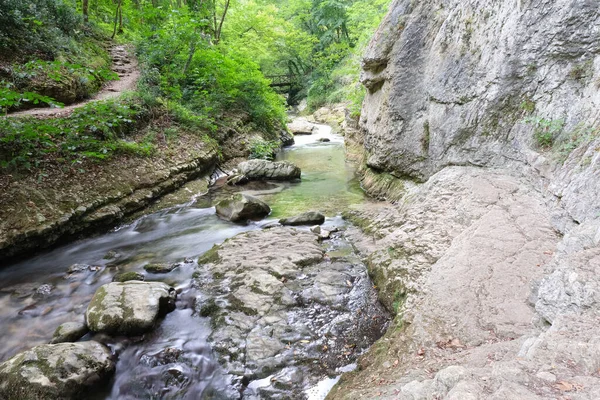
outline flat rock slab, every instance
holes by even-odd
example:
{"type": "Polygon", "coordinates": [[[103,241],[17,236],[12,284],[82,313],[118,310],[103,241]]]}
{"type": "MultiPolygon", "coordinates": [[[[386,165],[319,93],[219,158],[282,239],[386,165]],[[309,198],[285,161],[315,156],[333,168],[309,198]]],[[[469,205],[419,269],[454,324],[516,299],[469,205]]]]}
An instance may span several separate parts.
{"type": "Polygon", "coordinates": [[[238,171],[249,180],[274,180],[285,181],[299,179],[301,178],[301,169],[292,163],[287,161],[281,161],[275,162],[255,159],[242,162],[238,166],[238,171]]]}
{"type": "Polygon", "coordinates": [[[67,343],[40,345],[13,357],[0,365],[0,398],[8,400],[59,399],[78,399],[87,398],[83,395],[106,381],[114,372],[115,368],[110,351],[100,343],[93,341],[77,343],[67,343]]]}
{"type": "Polygon", "coordinates": [[[216,205],[216,214],[223,218],[233,222],[245,222],[248,220],[255,220],[263,218],[268,215],[271,211],[270,207],[264,202],[256,197],[240,193],[234,195],[231,199],[223,200],[216,205]]]}
{"type": "Polygon", "coordinates": [[[152,330],[159,317],[173,310],[176,294],[174,289],[163,283],[153,282],[127,281],[129,282],[115,282],[104,285],[97,290],[92,299],[86,312],[86,319],[89,329],[94,332],[100,332],[112,335],[136,335],[152,330]]]}
{"type": "Polygon", "coordinates": [[[320,212],[310,211],[311,212],[306,212],[296,216],[288,218],[280,219],[279,223],[283,225],[295,226],[306,225],[318,225],[323,224],[325,220],[325,216],[320,212]]]}

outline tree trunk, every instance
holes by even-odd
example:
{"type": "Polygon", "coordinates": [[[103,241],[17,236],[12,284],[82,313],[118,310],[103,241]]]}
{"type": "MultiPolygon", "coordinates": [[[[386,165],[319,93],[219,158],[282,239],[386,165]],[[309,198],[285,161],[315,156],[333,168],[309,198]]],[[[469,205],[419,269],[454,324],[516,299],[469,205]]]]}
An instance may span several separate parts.
{"type": "Polygon", "coordinates": [[[84,22],[89,22],[88,9],[89,11],[89,0],[82,0],[82,11],[84,22]]]}
{"type": "Polygon", "coordinates": [[[111,39],[114,39],[117,31],[117,27],[119,18],[119,14],[121,7],[122,0],[118,0],[117,8],[115,13],[114,22],[113,35],[112,33],[111,39]]]}
{"type": "Polygon", "coordinates": [[[220,40],[222,29],[223,24],[228,10],[230,4],[230,0],[226,0],[225,6],[220,21],[218,28],[215,35],[215,44],[218,44],[220,40]]]}

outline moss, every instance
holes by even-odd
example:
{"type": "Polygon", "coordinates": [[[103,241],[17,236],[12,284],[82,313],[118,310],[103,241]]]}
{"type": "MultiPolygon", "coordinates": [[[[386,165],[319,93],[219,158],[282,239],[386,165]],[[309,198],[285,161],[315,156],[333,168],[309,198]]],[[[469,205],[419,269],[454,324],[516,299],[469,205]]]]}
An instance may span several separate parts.
{"type": "Polygon", "coordinates": [[[123,282],[135,280],[142,281],[145,279],[144,275],[138,272],[133,271],[129,271],[127,272],[119,273],[114,276],[113,278],[113,282],[123,282]]]}
{"type": "Polygon", "coordinates": [[[201,307],[199,312],[200,316],[204,317],[208,317],[213,315],[220,310],[220,308],[216,303],[214,298],[211,298],[205,302],[201,307]]]}
{"type": "Polygon", "coordinates": [[[365,191],[375,198],[382,199],[393,202],[397,201],[403,197],[406,191],[404,181],[386,172],[378,172],[368,167],[361,170],[361,183],[365,191]]]}
{"type": "Polygon", "coordinates": [[[230,294],[227,298],[228,302],[229,300],[230,309],[233,311],[239,311],[247,315],[252,316],[258,315],[256,310],[246,306],[244,303],[234,296],[230,294]]]}
{"type": "Polygon", "coordinates": [[[582,80],[591,77],[593,74],[593,63],[591,59],[587,61],[574,65],[569,73],[569,78],[576,80],[582,80]]]}
{"type": "Polygon", "coordinates": [[[88,325],[93,326],[98,326],[99,322],[99,314],[97,311],[101,310],[103,307],[103,302],[107,294],[105,287],[100,287],[95,294],[92,299],[87,309],[95,310],[96,312],[91,312],[87,314],[88,322],[87,320],[88,325]]]}
{"type": "Polygon", "coordinates": [[[209,264],[213,264],[218,263],[221,259],[218,252],[221,246],[215,245],[199,257],[197,261],[198,265],[209,264]]]}

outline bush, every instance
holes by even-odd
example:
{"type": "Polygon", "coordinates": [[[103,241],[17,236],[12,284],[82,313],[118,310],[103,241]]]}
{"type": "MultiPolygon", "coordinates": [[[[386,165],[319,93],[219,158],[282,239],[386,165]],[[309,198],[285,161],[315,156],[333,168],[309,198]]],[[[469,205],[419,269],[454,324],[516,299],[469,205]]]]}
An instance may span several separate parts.
{"type": "Polygon", "coordinates": [[[50,160],[67,163],[76,163],[84,159],[106,159],[117,153],[133,153],[143,155],[151,154],[153,146],[149,143],[141,143],[125,140],[127,136],[144,116],[142,110],[136,100],[123,100],[94,102],[77,109],[69,117],[52,119],[20,118],[0,118],[0,167],[6,169],[29,169],[33,167],[39,167],[45,162],[50,160]]]}
{"type": "Polygon", "coordinates": [[[278,142],[274,141],[267,141],[256,139],[250,142],[250,159],[255,159],[274,160],[276,153],[280,146],[278,142]]]}
{"type": "Polygon", "coordinates": [[[36,54],[52,60],[64,44],[69,42],[69,36],[75,35],[82,23],[82,18],[70,4],[62,0],[0,0],[0,52],[13,56],[17,54],[36,54]]]}

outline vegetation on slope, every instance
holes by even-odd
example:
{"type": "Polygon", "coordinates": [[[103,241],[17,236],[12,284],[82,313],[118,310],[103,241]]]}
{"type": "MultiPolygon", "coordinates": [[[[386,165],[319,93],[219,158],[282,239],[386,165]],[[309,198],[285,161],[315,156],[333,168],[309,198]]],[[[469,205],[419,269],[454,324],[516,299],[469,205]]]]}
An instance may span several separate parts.
{"type": "Polygon", "coordinates": [[[0,0],[0,54],[0,108],[3,113],[39,105],[58,106],[83,100],[97,92],[106,81],[117,78],[110,68],[109,48],[116,42],[135,44],[141,67],[141,77],[137,91],[119,100],[91,103],[72,114],[53,119],[7,118],[0,119],[0,168],[9,171],[43,170],[48,164],[80,169],[89,160],[105,160],[116,154],[146,155],[181,132],[196,135],[198,140],[213,143],[230,119],[243,113],[249,132],[260,132],[267,142],[274,140],[285,119],[285,100],[270,87],[272,76],[287,76],[290,85],[283,89],[296,99],[306,96],[311,107],[315,108],[325,103],[350,100],[359,106],[363,90],[358,83],[359,57],[369,37],[386,10],[389,0],[210,0],[147,1],[133,0],[0,0]]]}

